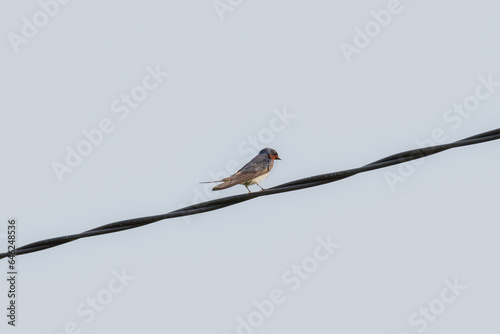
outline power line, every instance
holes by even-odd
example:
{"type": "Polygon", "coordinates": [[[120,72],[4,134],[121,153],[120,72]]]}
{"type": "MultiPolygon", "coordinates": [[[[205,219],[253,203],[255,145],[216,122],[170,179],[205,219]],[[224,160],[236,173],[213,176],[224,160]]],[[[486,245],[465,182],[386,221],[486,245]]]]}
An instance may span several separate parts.
{"type": "MultiPolygon", "coordinates": [[[[237,195],[209,201],[186,207],[164,214],[130,219],[107,224],[81,233],[48,239],[32,243],[21,247],[16,250],[16,255],[31,253],[61,245],[78,239],[122,231],[154,223],[162,220],[197,214],[220,209],[229,206],[253,199],[258,197],[271,195],[313,187],[337,181],[360,173],[378,169],[425,157],[453,148],[477,144],[500,139],[500,129],[489,131],[464,139],[452,143],[411,150],[389,156],[364,166],[357,168],[313,176],[286,183],[258,192],[254,192],[247,194],[237,195]]],[[[9,253],[0,253],[0,259],[7,257],[9,253]]]]}

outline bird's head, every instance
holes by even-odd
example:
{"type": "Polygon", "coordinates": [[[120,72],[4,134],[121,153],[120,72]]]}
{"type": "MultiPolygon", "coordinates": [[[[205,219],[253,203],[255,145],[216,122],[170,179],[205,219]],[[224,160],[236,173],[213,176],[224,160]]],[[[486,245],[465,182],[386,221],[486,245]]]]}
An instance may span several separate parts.
{"type": "Polygon", "coordinates": [[[267,155],[270,159],[275,160],[281,160],[276,150],[269,148],[265,148],[258,153],[261,155],[267,155]]]}

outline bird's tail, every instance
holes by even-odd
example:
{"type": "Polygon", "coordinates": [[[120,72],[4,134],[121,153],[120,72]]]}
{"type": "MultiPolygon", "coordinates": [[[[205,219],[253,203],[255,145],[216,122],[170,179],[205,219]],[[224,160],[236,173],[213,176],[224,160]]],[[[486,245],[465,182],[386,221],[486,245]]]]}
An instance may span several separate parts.
{"type": "Polygon", "coordinates": [[[223,183],[217,185],[211,190],[215,191],[222,190],[233,186],[239,183],[229,180],[225,180],[227,181],[222,181],[223,183]]]}
{"type": "Polygon", "coordinates": [[[199,182],[203,184],[213,183],[217,183],[221,182],[221,183],[215,186],[212,190],[215,191],[222,190],[233,186],[239,184],[239,183],[229,179],[224,179],[217,181],[199,182]]]}

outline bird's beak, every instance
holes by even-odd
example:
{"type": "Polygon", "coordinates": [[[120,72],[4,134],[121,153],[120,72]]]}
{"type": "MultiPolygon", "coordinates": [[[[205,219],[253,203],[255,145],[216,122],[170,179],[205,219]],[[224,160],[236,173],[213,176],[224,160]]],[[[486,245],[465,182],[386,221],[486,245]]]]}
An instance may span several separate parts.
{"type": "Polygon", "coordinates": [[[271,157],[275,160],[281,160],[281,159],[278,155],[274,155],[271,157]]]}

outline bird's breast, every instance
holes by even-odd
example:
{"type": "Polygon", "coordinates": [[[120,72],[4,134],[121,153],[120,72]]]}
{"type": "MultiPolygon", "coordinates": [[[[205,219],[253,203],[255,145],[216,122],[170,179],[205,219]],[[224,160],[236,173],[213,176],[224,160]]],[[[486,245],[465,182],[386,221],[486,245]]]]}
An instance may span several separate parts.
{"type": "Polygon", "coordinates": [[[269,174],[269,172],[267,173],[262,175],[256,178],[251,181],[253,185],[254,184],[259,183],[266,178],[269,174]]]}

